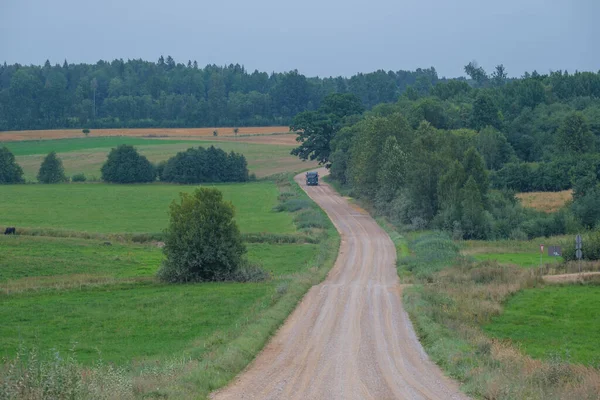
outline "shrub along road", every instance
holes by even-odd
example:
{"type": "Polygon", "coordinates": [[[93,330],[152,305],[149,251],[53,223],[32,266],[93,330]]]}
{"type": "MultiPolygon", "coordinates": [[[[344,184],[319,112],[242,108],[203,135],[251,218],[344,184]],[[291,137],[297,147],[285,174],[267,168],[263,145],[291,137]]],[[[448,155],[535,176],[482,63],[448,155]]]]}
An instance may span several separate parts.
{"type": "Polygon", "coordinates": [[[216,399],[465,399],[456,383],[445,377],[439,368],[428,359],[418,340],[402,304],[402,290],[395,266],[395,246],[388,236],[368,214],[353,207],[326,184],[306,188],[302,174],[295,179],[312,199],[324,209],[340,233],[342,241],[337,261],[324,282],[312,288],[286,322],[249,368],[228,387],[212,396],[216,399]]]}

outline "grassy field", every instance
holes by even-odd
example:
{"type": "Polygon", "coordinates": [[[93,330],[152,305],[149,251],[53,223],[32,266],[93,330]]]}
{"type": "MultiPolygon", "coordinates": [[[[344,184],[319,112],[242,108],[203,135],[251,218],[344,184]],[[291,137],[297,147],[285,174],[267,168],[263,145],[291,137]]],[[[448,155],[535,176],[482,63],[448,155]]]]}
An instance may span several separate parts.
{"type": "MultiPolygon", "coordinates": [[[[299,188],[287,179],[278,181],[218,186],[237,207],[237,220],[243,232],[298,233],[297,225],[307,218],[325,228],[312,230],[313,237],[320,239],[318,244],[247,243],[249,261],[269,272],[272,279],[253,283],[214,283],[169,285],[158,282],[154,277],[164,255],[154,242],[138,244],[114,240],[108,246],[104,240],[45,236],[0,236],[0,356],[6,359],[0,368],[0,397],[19,398],[18,386],[38,390],[55,379],[65,383],[60,391],[77,390],[95,381],[95,389],[107,398],[145,398],[149,397],[205,398],[209,392],[225,384],[247,365],[294,308],[309,288],[323,279],[335,259],[339,242],[332,225],[299,188]],[[291,200],[302,199],[303,209],[296,212],[273,212],[280,192],[293,193],[291,200]],[[35,349],[35,357],[27,356],[28,349],[35,349]]],[[[181,191],[191,191],[195,187],[157,184],[143,185],[66,184],[62,185],[6,185],[0,193],[0,219],[3,225],[42,226],[76,231],[117,232],[159,231],[166,226],[168,204],[181,191]]]]}
{"type": "MultiPolygon", "coordinates": [[[[293,172],[312,167],[316,163],[306,163],[289,154],[295,144],[272,144],[267,140],[253,142],[228,140],[203,140],[151,139],[136,137],[91,137],[86,138],[47,140],[8,142],[0,143],[2,146],[6,145],[16,156],[17,161],[24,171],[25,179],[29,181],[35,181],[38,170],[45,155],[51,151],[56,151],[64,166],[67,177],[77,173],[83,173],[90,179],[100,179],[101,175],[100,169],[105,161],[110,150],[121,144],[129,144],[133,145],[152,162],[160,162],[168,159],[176,154],[189,148],[199,146],[208,147],[212,145],[228,152],[233,151],[244,154],[248,162],[249,171],[260,177],[283,172],[293,172]]],[[[269,139],[269,137],[256,137],[260,139],[269,139]]],[[[284,135],[287,139],[291,135],[284,135]]]]}
{"type": "Polygon", "coordinates": [[[12,356],[21,342],[42,349],[53,348],[65,353],[76,341],[78,360],[85,362],[96,360],[100,350],[104,360],[121,364],[127,364],[137,359],[172,354],[190,346],[190,341],[205,339],[216,331],[226,329],[241,318],[268,306],[277,284],[289,278],[289,274],[305,271],[316,253],[317,245],[275,244],[248,244],[248,257],[251,262],[260,264],[276,278],[273,282],[256,284],[220,283],[197,285],[161,285],[149,279],[133,283],[119,283],[119,278],[142,277],[153,278],[163,257],[160,248],[148,245],[119,245],[105,246],[100,241],[64,238],[32,237],[0,237],[0,287],[14,289],[29,286],[30,290],[2,297],[0,312],[0,356],[12,356]],[[96,282],[98,277],[109,277],[115,279],[115,284],[78,287],[57,291],[52,284],[58,281],[67,282],[69,278],[84,283],[96,282]],[[34,281],[34,277],[45,277],[34,281]]]}
{"type": "Polygon", "coordinates": [[[572,286],[548,286],[541,288],[530,289],[520,292],[508,300],[501,315],[494,318],[490,324],[485,325],[485,331],[495,338],[508,339],[519,345],[520,349],[534,357],[549,359],[557,356],[568,361],[600,367],[600,297],[600,286],[588,285],[574,285],[572,286]]]}
{"type": "MultiPolygon", "coordinates": [[[[62,184],[60,185],[4,185],[0,191],[0,226],[34,227],[108,233],[137,232],[160,232],[168,225],[168,205],[178,197],[179,192],[192,192],[196,186],[154,184],[138,185],[80,184],[62,184]]],[[[278,189],[272,182],[253,182],[255,183],[216,185],[223,193],[226,200],[232,201],[236,209],[236,219],[242,232],[256,232],[289,233],[296,231],[291,214],[273,212],[272,208],[277,204],[278,189]]]]}
{"type": "Polygon", "coordinates": [[[496,261],[500,264],[505,265],[515,265],[528,268],[539,267],[541,260],[542,265],[559,263],[563,261],[562,257],[554,257],[549,256],[547,250],[549,245],[559,244],[563,238],[545,238],[536,240],[528,241],[505,240],[499,241],[466,241],[462,253],[472,257],[478,261],[496,261]],[[545,251],[540,261],[540,244],[545,243],[545,251]]]}
{"type": "Polygon", "coordinates": [[[92,137],[83,139],[66,139],[25,141],[5,142],[0,145],[7,147],[15,156],[38,155],[45,155],[52,151],[59,153],[71,152],[92,149],[108,148],[109,149],[124,144],[136,146],[169,145],[173,144],[186,143],[190,146],[196,144],[187,140],[173,140],[151,139],[135,137],[92,137]]]}

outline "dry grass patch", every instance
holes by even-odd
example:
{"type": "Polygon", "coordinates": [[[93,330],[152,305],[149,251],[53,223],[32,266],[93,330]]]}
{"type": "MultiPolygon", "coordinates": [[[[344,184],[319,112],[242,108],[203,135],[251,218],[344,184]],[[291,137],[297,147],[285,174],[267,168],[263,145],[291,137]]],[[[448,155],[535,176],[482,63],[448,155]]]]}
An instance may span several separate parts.
{"type": "Polygon", "coordinates": [[[538,192],[518,193],[516,196],[521,202],[524,207],[531,208],[548,213],[556,212],[565,205],[568,201],[572,200],[572,190],[565,190],[567,191],[555,192],[538,192]]]}

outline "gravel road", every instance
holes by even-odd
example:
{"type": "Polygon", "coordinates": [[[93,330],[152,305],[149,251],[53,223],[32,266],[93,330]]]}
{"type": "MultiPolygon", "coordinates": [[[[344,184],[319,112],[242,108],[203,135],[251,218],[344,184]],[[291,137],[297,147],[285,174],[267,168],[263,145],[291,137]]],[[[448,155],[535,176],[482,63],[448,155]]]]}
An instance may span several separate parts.
{"type": "MultiPolygon", "coordinates": [[[[295,179],[312,199],[326,211],[341,235],[342,241],[337,261],[325,281],[311,289],[285,323],[251,365],[227,387],[212,395],[212,399],[223,400],[258,399],[262,400],[281,399],[343,400],[362,399],[466,399],[456,383],[445,377],[438,367],[430,361],[416,337],[410,321],[402,305],[402,287],[395,269],[396,249],[389,237],[366,212],[350,204],[325,183],[306,188],[302,174],[295,179]]],[[[321,176],[326,170],[319,170],[321,176]]]]}

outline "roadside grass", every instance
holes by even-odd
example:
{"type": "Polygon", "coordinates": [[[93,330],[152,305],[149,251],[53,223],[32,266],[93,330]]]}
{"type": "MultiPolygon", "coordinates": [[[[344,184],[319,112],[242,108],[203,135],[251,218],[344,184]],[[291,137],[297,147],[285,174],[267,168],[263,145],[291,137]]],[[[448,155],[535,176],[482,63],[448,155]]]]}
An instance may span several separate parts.
{"type": "MultiPolygon", "coordinates": [[[[490,337],[484,331],[483,327],[502,317],[505,302],[513,296],[518,299],[519,293],[542,290],[554,291],[554,287],[545,288],[539,270],[512,265],[502,265],[495,261],[476,261],[469,257],[461,256],[458,247],[449,238],[433,233],[419,233],[414,240],[409,241],[411,258],[400,266],[410,269],[417,284],[404,290],[403,297],[405,308],[409,314],[419,337],[430,358],[451,376],[462,383],[461,389],[473,397],[499,400],[518,399],[597,399],[600,395],[600,371],[590,366],[574,364],[562,354],[555,354],[546,359],[535,359],[523,353],[512,342],[490,337]],[[430,250],[443,249],[436,257],[429,254],[424,243],[437,242],[430,250]],[[428,264],[432,256],[434,266],[428,264]]],[[[531,325],[528,329],[537,331],[537,338],[548,334],[543,326],[532,324],[530,319],[522,319],[523,323],[531,325]]],[[[583,341],[590,340],[585,346],[595,346],[598,338],[594,335],[580,338],[579,346],[583,341]]],[[[586,329],[594,329],[598,323],[590,321],[594,315],[582,315],[587,318],[586,329]]]]}
{"type": "Polygon", "coordinates": [[[531,208],[544,212],[549,213],[555,212],[565,206],[568,202],[572,200],[572,190],[565,190],[567,191],[553,192],[538,192],[518,193],[516,196],[524,207],[531,208]]]}
{"type": "Polygon", "coordinates": [[[548,359],[557,357],[573,363],[579,363],[600,368],[600,289],[600,285],[571,285],[569,286],[549,286],[525,290],[514,295],[505,303],[503,312],[484,326],[484,331],[493,337],[503,340],[507,339],[516,344],[521,350],[535,358],[548,359]]]}
{"type": "MultiPolygon", "coordinates": [[[[151,269],[139,268],[145,261],[160,256],[160,249],[149,245],[119,243],[104,247],[103,242],[93,239],[41,237],[2,237],[0,247],[10,249],[10,258],[0,259],[12,282],[45,278],[31,276],[37,263],[41,273],[58,275],[46,278],[72,277],[76,281],[96,274],[117,276],[110,281],[98,284],[57,287],[45,287],[41,290],[14,291],[0,295],[0,355],[9,355],[0,366],[0,398],[45,398],[50,386],[54,398],[72,397],[115,398],[206,398],[210,392],[225,385],[251,361],[299,302],[308,289],[323,280],[336,259],[340,237],[325,215],[289,177],[279,177],[276,183],[252,183],[268,188],[261,202],[255,226],[267,232],[251,235],[257,242],[248,244],[250,261],[259,263],[272,274],[272,280],[258,283],[209,283],[190,285],[167,285],[156,282],[151,269]],[[275,226],[269,215],[291,222],[295,236],[309,238],[311,243],[272,244],[279,239],[287,240],[291,235],[269,233],[275,226]],[[278,200],[300,201],[304,205],[293,213],[272,211],[278,200]],[[130,257],[120,269],[106,266],[115,257],[130,257]],[[323,228],[293,226],[294,219],[298,224],[316,222],[323,228]],[[87,258],[99,257],[97,261],[79,262],[87,258]],[[52,255],[43,261],[43,253],[52,255]],[[70,251],[62,254],[61,246],[70,251]],[[55,388],[54,381],[63,383],[55,388]]],[[[240,200],[245,205],[252,199],[244,185],[230,185],[242,190],[240,200]]],[[[238,217],[246,218],[246,211],[238,210],[238,217]]],[[[160,185],[140,185],[139,189],[160,185]]],[[[254,205],[243,210],[257,210],[254,205]]]]}
{"type": "MultiPolygon", "coordinates": [[[[137,233],[160,232],[168,225],[168,211],[170,203],[179,197],[179,192],[192,192],[198,186],[150,184],[128,185],[104,184],[59,184],[55,185],[4,185],[0,191],[0,225],[33,228],[47,228],[76,231],[107,233],[137,233]]],[[[225,184],[211,185],[222,191],[225,199],[231,201],[236,208],[236,220],[242,232],[296,233],[292,215],[285,213],[277,213],[272,210],[277,203],[278,189],[272,182],[263,181],[240,184],[225,184]]]]}
{"type": "Polygon", "coordinates": [[[248,162],[249,171],[260,177],[268,176],[274,173],[295,172],[305,168],[306,163],[289,154],[293,146],[225,141],[153,139],[148,139],[125,137],[98,137],[98,138],[64,139],[29,142],[6,142],[9,147],[14,149],[22,155],[16,155],[16,161],[23,167],[25,180],[35,181],[40,166],[46,154],[53,149],[58,152],[58,157],[62,160],[66,175],[71,176],[77,173],[84,173],[87,178],[99,180],[101,176],[100,170],[105,161],[111,149],[121,144],[134,144],[138,151],[154,163],[167,160],[177,153],[192,147],[208,147],[212,145],[227,152],[233,151],[244,155],[248,162]]]}

